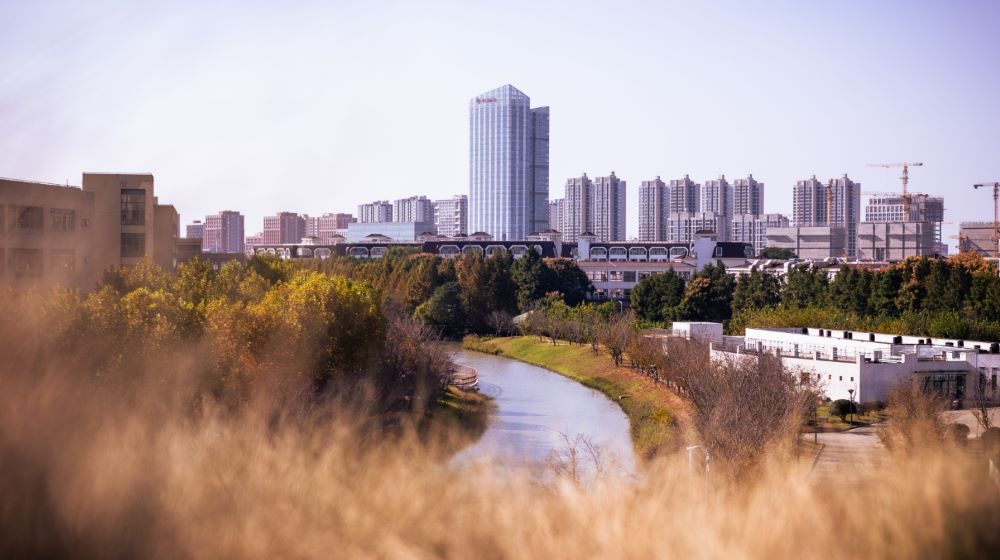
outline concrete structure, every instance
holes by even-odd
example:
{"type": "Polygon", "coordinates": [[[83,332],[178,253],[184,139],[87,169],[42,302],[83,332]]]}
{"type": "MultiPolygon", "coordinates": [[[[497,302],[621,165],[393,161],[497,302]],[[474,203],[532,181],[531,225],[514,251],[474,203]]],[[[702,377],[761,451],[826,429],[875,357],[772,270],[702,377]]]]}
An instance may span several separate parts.
{"type": "Polygon", "coordinates": [[[531,108],[530,97],[508,84],[474,97],[469,104],[470,126],[470,167],[469,230],[488,232],[499,240],[523,240],[530,233],[548,229],[549,119],[549,107],[531,108]]]}
{"type": "Polygon", "coordinates": [[[683,179],[671,180],[669,184],[669,213],[695,213],[700,211],[700,198],[701,186],[690,179],[687,174],[683,179]]]}
{"type": "Polygon", "coordinates": [[[179,217],[173,206],[159,204],[153,189],[153,176],[148,174],[83,173],[82,188],[0,178],[0,283],[20,288],[60,285],[85,291],[92,289],[107,268],[133,265],[146,257],[163,269],[172,270],[176,265],[176,246],[180,228],[179,217]]]}
{"type": "Polygon", "coordinates": [[[185,238],[192,239],[202,239],[204,235],[204,223],[200,220],[196,220],[186,226],[185,238]]]}
{"type": "Polygon", "coordinates": [[[359,205],[358,210],[358,221],[362,223],[381,223],[393,221],[393,206],[387,201],[383,200],[365,204],[359,205]]]}
{"type": "Polygon", "coordinates": [[[670,188],[657,176],[654,180],[642,181],[639,190],[639,198],[638,213],[639,217],[638,236],[640,241],[663,241],[667,240],[668,216],[670,212],[670,188]]]}
{"type": "Polygon", "coordinates": [[[846,229],[842,227],[819,226],[807,227],[792,227],[783,227],[769,228],[765,235],[765,246],[791,250],[800,259],[822,260],[832,257],[847,257],[846,229]]]}
{"type": "Polygon", "coordinates": [[[469,232],[468,225],[468,199],[467,195],[456,195],[449,199],[438,200],[433,203],[434,209],[434,217],[435,229],[438,235],[450,237],[461,234],[466,234],[469,232]]]}
{"type": "Polygon", "coordinates": [[[731,219],[728,233],[729,241],[753,244],[755,251],[755,255],[759,256],[761,252],[767,245],[767,232],[774,228],[788,228],[790,223],[788,218],[781,214],[774,213],[761,215],[747,214],[737,214],[731,219]]]}
{"type": "Polygon", "coordinates": [[[996,258],[1000,257],[997,253],[996,248],[996,240],[993,222],[961,222],[959,235],[960,241],[959,247],[960,251],[972,251],[988,258],[996,258]]]}
{"type": "Polygon", "coordinates": [[[264,235],[259,232],[254,235],[246,236],[244,246],[246,255],[250,256],[257,252],[257,249],[265,245],[264,235]]]}
{"type": "Polygon", "coordinates": [[[853,258],[856,254],[855,246],[857,231],[857,226],[860,221],[860,202],[861,184],[853,181],[846,174],[841,178],[832,181],[832,193],[828,196],[828,185],[821,182],[814,176],[808,180],[798,181],[793,190],[793,225],[803,227],[832,226],[842,227],[845,232],[845,244],[846,254],[853,258]],[[828,198],[832,204],[828,211],[828,198]]]}
{"type": "Polygon", "coordinates": [[[759,182],[750,174],[746,178],[738,179],[734,181],[730,190],[731,194],[731,201],[730,206],[732,215],[760,215],[764,214],[764,183],[759,182]]]}
{"type": "Polygon", "coordinates": [[[893,223],[883,222],[862,222],[858,227],[856,246],[858,259],[866,261],[897,261],[914,256],[929,256],[937,254],[939,249],[938,236],[940,231],[939,226],[931,222],[897,222],[893,223]]]}
{"type": "Polygon", "coordinates": [[[388,241],[397,242],[415,242],[419,236],[427,232],[434,233],[435,225],[431,222],[390,222],[388,223],[350,223],[347,232],[347,241],[353,243],[371,241],[370,235],[377,235],[384,236],[388,241]]]}
{"type": "Polygon", "coordinates": [[[305,222],[305,218],[293,212],[280,212],[273,216],[265,216],[263,220],[263,229],[262,233],[264,242],[269,244],[288,243],[295,243],[307,236],[305,222]]]}
{"type": "Polygon", "coordinates": [[[676,321],[672,323],[671,330],[672,335],[690,340],[693,340],[705,343],[717,342],[719,343],[723,342],[723,326],[721,323],[707,322],[684,322],[676,321]]]}
{"type": "Polygon", "coordinates": [[[393,204],[392,221],[397,222],[434,222],[434,210],[433,203],[424,196],[414,196],[408,198],[395,200],[393,204]]]}
{"type": "Polygon", "coordinates": [[[232,254],[245,252],[245,220],[243,215],[236,211],[227,210],[205,218],[204,237],[202,245],[202,253],[227,253],[232,254]]]}
{"type": "Polygon", "coordinates": [[[903,200],[901,195],[887,196],[874,196],[869,199],[864,210],[864,221],[869,222],[890,223],[907,222],[932,222],[939,223],[944,221],[944,202],[942,197],[932,197],[926,194],[911,194],[910,215],[904,218],[903,213],[903,200]]]}
{"type": "Polygon", "coordinates": [[[565,198],[550,201],[549,206],[549,229],[561,232],[562,233],[564,226],[563,227],[565,212],[565,198]]]}
{"type": "Polygon", "coordinates": [[[588,230],[594,234],[599,240],[608,241],[622,241],[626,239],[626,181],[619,179],[612,170],[609,176],[594,178],[592,196],[592,221],[588,230]]]}
{"type": "Polygon", "coordinates": [[[565,241],[576,241],[579,235],[589,231],[593,221],[593,183],[584,172],[581,177],[567,179],[565,187],[565,193],[563,209],[563,219],[561,232],[565,241]]]}
{"type": "Polygon", "coordinates": [[[700,195],[700,211],[716,213],[728,219],[733,215],[731,204],[733,200],[733,195],[731,186],[723,174],[718,179],[705,181],[701,186],[700,195]]]}
{"type": "Polygon", "coordinates": [[[677,213],[671,212],[668,216],[666,241],[673,243],[691,243],[697,236],[699,232],[708,231],[713,232],[718,240],[727,240],[729,235],[728,231],[729,223],[724,216],[709,212],[683,212],[677,213]]]}
{"type": "Polygon", "coordinates": [[[988,400],[997,400],[997,378],[1000,373],[1000,347],[999,343],[835,330],[818,328],[798,329],[765,329],[747,328],[744,337],[725,337],[724,342],[712,345],[712,360],[752,359],[765,353],[779,356],[784,366],[797,373],[814,375],[830,399],[852,399],[856,402],[884,401],[895,384],[903,382],[918,383],[924,390],[940,394],[949,399],[969,399],[974,383],[981,384],[983,396],[988,400]]]}

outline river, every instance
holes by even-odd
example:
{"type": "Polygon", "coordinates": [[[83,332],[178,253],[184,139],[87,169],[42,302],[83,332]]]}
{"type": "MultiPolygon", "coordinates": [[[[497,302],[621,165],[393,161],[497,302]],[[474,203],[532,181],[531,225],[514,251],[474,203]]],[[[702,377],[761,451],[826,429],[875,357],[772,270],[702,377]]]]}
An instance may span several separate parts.
{"type": "Polygon", "coordinates": [[[495,400],[496,410],[487,429],[479,441],[461,452],[455,460],[460,463],[483,461],[493,461],[505,466],[539,468],[549,465],[552,455],[566,452],[571,446],[566,441],[575,442],[580,455],[588,457],[580,460],[581,466],[589,470],[593,468],[584,439],[599,450],[603,466],[627,474],[635,473],[634,454],[630,436],[628,419],[620,407],[603,394],[546,369],[511,359],[465,350],[457,350],[454,361],[476,369],[479,377],[479,391],[495,400]]]}

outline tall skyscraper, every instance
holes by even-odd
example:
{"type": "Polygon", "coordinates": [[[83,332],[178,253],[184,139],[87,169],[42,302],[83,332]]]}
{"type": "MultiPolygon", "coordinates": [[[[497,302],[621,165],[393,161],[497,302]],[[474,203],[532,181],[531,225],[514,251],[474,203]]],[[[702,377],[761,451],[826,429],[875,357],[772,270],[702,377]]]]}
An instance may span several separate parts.
{"type": "Polygon", "coordinates": [[[626,237],[626,181],[619,179],[612,170],[609,176],[595,178],[593,182],[592,223],[590,230],[600,241],[624,241],[626,237]]]}
{"type": "Polygon", "coordinates": [[[549,206],[549,228],[563,233],[564,226],[565,204],[565,198],[550,201],[549,206]]]}
{"type": "Polygon", "coordinates": [[[433,203],[424,196],[414,196],[408,198],[395,200],[393,204],[392,217],[392,221],[397,222],[434,222],[434,212],[433,203]]]}
{"type": "Polygon", "coordinates": [[[244,216],[236,211],[227,210],[206,217],[204,223],[202,251],[209,253],[244,253],[244,216]]]}
{"type": "Polygon", "coordinates": [[[456,195],[449,199],[438,200],[433,203],[434,209],[434,221],[438,235],[450,237],[461,234],[466,235],[470,233],[468,229],[468,199],[467,195],[456,195]]]}
{"type": "Polygon", "coordinates": [[[498,240],[524,240],[528,234],[546,229],[548,225],[549,107],[531,108],[528,95],[508,84],[482,94],[470,100],[470,166],[469,229],[488,233],[498,240]]]}
{"type": "Polygon", "coordinates": [[[731,218],[732,214],[731,201],[732,203],[732,196],[731,187],[723,174],[718,179],[705,181],[701,187],[700,208],[700,212],[713,212],[725,218],[731,218]]]}
{"type": "Polygon", "coordinates": [[[565,186],[565,193],[562,218],[563,228],[562,232],[563,241],[576,241],[579,235],[589,231],[592,224],[593,182],[584,172],[580,177],[568,179],[565,186]]]}
{"type": "Polygon", "coordinates": [[[358,210],[358,221],[361,223],[380,223],[391,222],[393,217],[393,206],[387,201],[383,200],[365,204],[359,205],[358,210]]]}
{"type": "Polygon", "coordinates": [[[669,199],[670,213],[691,213],[700,212],[700,196],[701,186],[690,179],[687,174],[683,179],[675,180],[670,180],[669,199]]]}
{"type": "Polygon", "coordinates": [[[263,222],[264,225],[262,235],[265,244],[299,243],[306,234],[306,225],[304,217],[292,212],[281,212],[273,216],[265,216],[263,222]]]}
{"type": "Polygon", "coordinates": [[[669,187],[657,176],[654,180],[642,181],[639,190],[639,223],[638,232],[640,241],[666,241],[668,216],[670,212],[669,187]]]}
{"type": "Polygon", "coordinates": [[[845,174],[842,178],[832,180],[832,190],[813,176],[807,180],[798,181],[793,191],[793,220],[796,227],[835,226],[843,226],[846,237],[843,244],[849,257],[856,257],[856,235],[861,211],[860,202],[861,184],[853,181],[845,174]],[[828,206],[828,194],[832,206],[828,206]]]}
{"type": "Polygon", "coordinates": [[[747,214],[754,215],[762,215],[764,212],[764,183],[759,182],[750,174],[747,178],[734,180],[731,189],[731,196],[732,200],[730,206],[731,211],[734,216],[747,214]]]}

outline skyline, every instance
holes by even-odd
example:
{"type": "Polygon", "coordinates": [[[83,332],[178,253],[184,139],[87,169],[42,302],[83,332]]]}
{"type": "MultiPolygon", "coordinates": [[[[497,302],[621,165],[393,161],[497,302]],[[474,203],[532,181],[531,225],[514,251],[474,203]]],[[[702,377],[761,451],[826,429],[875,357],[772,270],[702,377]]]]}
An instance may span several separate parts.
{"type": "Polygon", "coordinates": [[[596,3],[539,6],[523,18],[527,4],[513,3],[511,14],[494,14],[486,4],[395,5],[390,9],[348,4],[326,7],[299,3],[289,9],[227,2],[207,9],[194,4],[120,6],[107,2],[82,6],[44,2],[5,6],[0,27],[0,125],[0,176],[76,185],[81,171],[153,172],[161,198],[177,206],[184,224],[228,208],[247,215],[247,234],[256,232],[264,216],[283,210],[303,213],[354,212],[359,203],[421,195],[437,200],[468,193],[468,99],[508,82],[531,96],[533,105],[551,107],[550,199],[561,198],[567,177],[614,173],[628,182],[628,237],[638,234],[638,185],[659,175],[666,181],[689,175],[699,184],[724,173],[730,180],[752,174],[767,185],[766,211],[791,215],[791,191],[798,179],[849,176],[869,191],[899,191],[897,171],[865,167],[870,163],[913,160],[927,163],[911,173],[910,190],[947,198],[945,237],[957,231],[957,221],[991,219],[989,195],[972,189],[972,183],[1000,178],[1000,141],[997,137],[1000,40],[988,28],[1000,17],[1000,6],[984,2],[816,6],[643,6],[631,2],[609,14],[596,3]],[[569,41],[580,28],[607,36],[590,41],[569,41]],[[505,31],[516,24],[539,41],[522,41],[505,31]]]}

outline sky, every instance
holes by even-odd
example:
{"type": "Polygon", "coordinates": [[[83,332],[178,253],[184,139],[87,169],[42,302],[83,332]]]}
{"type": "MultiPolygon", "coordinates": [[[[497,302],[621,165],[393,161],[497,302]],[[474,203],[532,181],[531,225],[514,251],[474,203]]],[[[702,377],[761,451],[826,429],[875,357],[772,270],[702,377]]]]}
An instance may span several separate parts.
{"type": "Polygon", "coordinates": [[[468,193],[468,103],[474,96],[509,82],[531,97],[533,106],[551,106],[550,198],[560,198],[567,177],[614,173],[628,182],[628,233],[637,234],[637,190],[642,179],[691,177],[696,180],[753,176],[765,183],[765,210],[791,214],[791,193],[796,179],[850,176],[866,191],[898,191],[898,170],[867,167],[868,163],[918,161],[926,165],[911,170],[910,190],[946,197],[946,235],[956,234],[959,221],[992,219],[991,193],[973,190],[971,184],[1000,178],[1000,2],[987,0],[789,2],[635,1],[287,1],[149,2],[0,0],[0,177],[77,185],[85,171],[153,173],[160,202],[175,205],[184,223],[227,208],[245,213],[247,235],[260,231],[263,216],[280,211],[355,213],[359,203],[418,195],[439,198],[468,193]]]}

